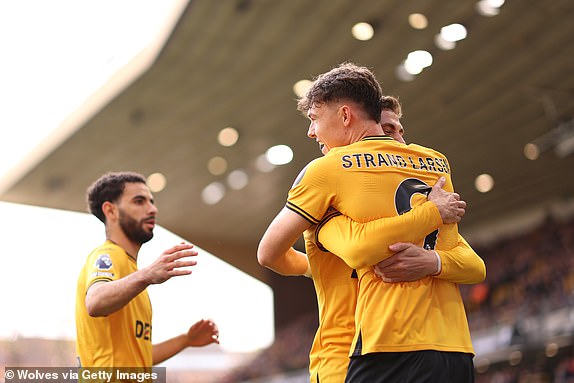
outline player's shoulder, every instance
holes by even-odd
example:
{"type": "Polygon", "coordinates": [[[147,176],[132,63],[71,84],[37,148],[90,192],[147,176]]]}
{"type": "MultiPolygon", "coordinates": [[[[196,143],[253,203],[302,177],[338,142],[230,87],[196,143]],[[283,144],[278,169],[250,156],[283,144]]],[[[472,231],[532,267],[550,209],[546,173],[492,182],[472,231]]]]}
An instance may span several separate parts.
{"type": "Polygon", "coordinates": [[[328,156],[324,156],[322,157],[316,158],[312,160],[300,171],[293,184],[293,187],[299,184],[303,178],[308,177],[316,177],[325,174],[325,167],[328,167],[330,162],[332,162],[332,159],[326,157],[328,156]]]}
{"type": "Polygon", "coordinates": [[[122,262],[125,258],[125,251],[119,246],[110,241],[106,241],[106,242],[99,246],[94,249],[89,255],[87,261],[88,264],[94,263],[95,264],[110,264],[114,262],[122,262]]]}

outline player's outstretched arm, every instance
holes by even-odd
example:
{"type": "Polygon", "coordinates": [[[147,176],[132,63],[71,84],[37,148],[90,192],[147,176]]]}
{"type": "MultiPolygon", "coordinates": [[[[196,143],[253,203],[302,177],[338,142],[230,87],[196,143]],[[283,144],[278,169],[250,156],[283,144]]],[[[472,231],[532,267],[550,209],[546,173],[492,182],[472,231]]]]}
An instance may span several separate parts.
{"type": "Polygon", "coordinates": [[[188,347],[202,347],[214,343],[219,344],[219,333],[217,325],[211,320],[202,319],[194,324],[189,328],[188,332],[154,345],[152,347],[152,356],[153,366],[170,358],[188,347]]]}
{"type": "Polygon", "coordinates": [[[90,316],[105,316],[113,313],[120,309],[150,285],[162,283],[174,276],[178,276],[191,274],[191,270],[183,269],[185,267],[194,266],[197,262],[188,258],[199,254],[193,249],[193,245],[182,243],[167,250],[163,253],[150,265],[142,269],[117,280],[107,282],[103,281],[97,282],[90,286],[86,294],[85,302],[87,310],[90,316]]]}
{"type": "Polygon", "coordinates": [[[271,223],[262,238],[259,244],[257,254],[258,262],[262,265],[282,275],[304,275],[308,273],[309,265],[308,260],[306,255],[292,248],[293,245],[306,229],[309,228],[312,224],[296,213],[284,207],[271,223]]]}

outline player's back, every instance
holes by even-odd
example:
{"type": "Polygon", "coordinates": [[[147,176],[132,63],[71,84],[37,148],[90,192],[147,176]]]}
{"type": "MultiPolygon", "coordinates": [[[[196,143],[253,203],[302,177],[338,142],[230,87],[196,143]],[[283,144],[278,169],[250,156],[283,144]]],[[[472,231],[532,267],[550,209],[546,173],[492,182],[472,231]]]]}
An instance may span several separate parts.
{"type": "Polygon", "coordinates": [[[394,216],[411,209],[411,198],[418,193],[422,200],[426,191],[443,175],[447,180],[445,190],[452,191],[453,187],[450,178],[450,169],[445,157],[439,152],[415,144],[405,145],[384,137],[370,137],[351,145],[332,149],[325,159],[329,158],[332,163],[335,193],[332,203],[334,208],[358,222],[364,222],[383,217],[394,216]]]}
{"type": "MultiPolygon", "coordinates": [[[[445,351],[473,352],[465,312],[457,285],[430,277],[415,282],[401,283],[385,283],[374,275],[372,266],[358,271],[359,277],[359,291],[356,315],[357,330],[352,352],[358,354],[374,352],[407,351],[430,349],[445,351]]],[[[334,208],[358,222],[364,222],[383,217],[389,217],[404,213],[425,200],[425,192],[443,175],[446,179],[445,191],[453,191],[448,162],[441,153],[418,145],[403,145],[382,137],[370,137],[351,145],[333,149],[326,157],[330,163],[324,167],[333,179],[330,202],[334,208]]],[[[457,244],[458,234],[457,225],[442,225],[436,236],[431,234],[425,239],[421,238],[419,245],[425,244],[429,249],[451,249],[457,244]]],[[[363,239],[377,241],[377,237],[363,239]]]]}

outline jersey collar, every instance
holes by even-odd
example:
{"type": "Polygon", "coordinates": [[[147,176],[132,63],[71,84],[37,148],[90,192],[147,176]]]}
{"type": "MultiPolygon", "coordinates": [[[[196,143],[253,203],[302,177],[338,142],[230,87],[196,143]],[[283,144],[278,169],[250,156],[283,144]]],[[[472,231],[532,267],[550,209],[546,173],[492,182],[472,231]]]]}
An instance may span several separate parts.
{"type": "Polygon", "coordinates": [[[383,135],[378,135],[376,136],[367,136],[361,139],[361,141],[371,141],[375,140],[388,141],[393,141],[393,138],[389,136],[383,135]]]}
{"type": "Polygon", "coordinates": [[[122,250],[128,257],[130,259],[137,263],[137,259],[135,258],[130,254],[122,247],[110,239],[106,239],[106,243],[112,244],[112,245],[116,246],[122,250]]]}

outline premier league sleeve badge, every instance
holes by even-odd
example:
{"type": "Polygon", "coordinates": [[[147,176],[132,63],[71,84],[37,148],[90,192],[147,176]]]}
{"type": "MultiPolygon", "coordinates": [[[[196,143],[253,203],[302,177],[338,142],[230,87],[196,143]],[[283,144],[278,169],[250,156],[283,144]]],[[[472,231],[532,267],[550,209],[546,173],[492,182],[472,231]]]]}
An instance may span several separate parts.
{"type": "Polygon", "coordinates": [[[110,257],[109,254],[101,254],[97,259],[95,263],[95,268],[101,270],[107,270],[111,269],[113,265],[110,257]]]}

